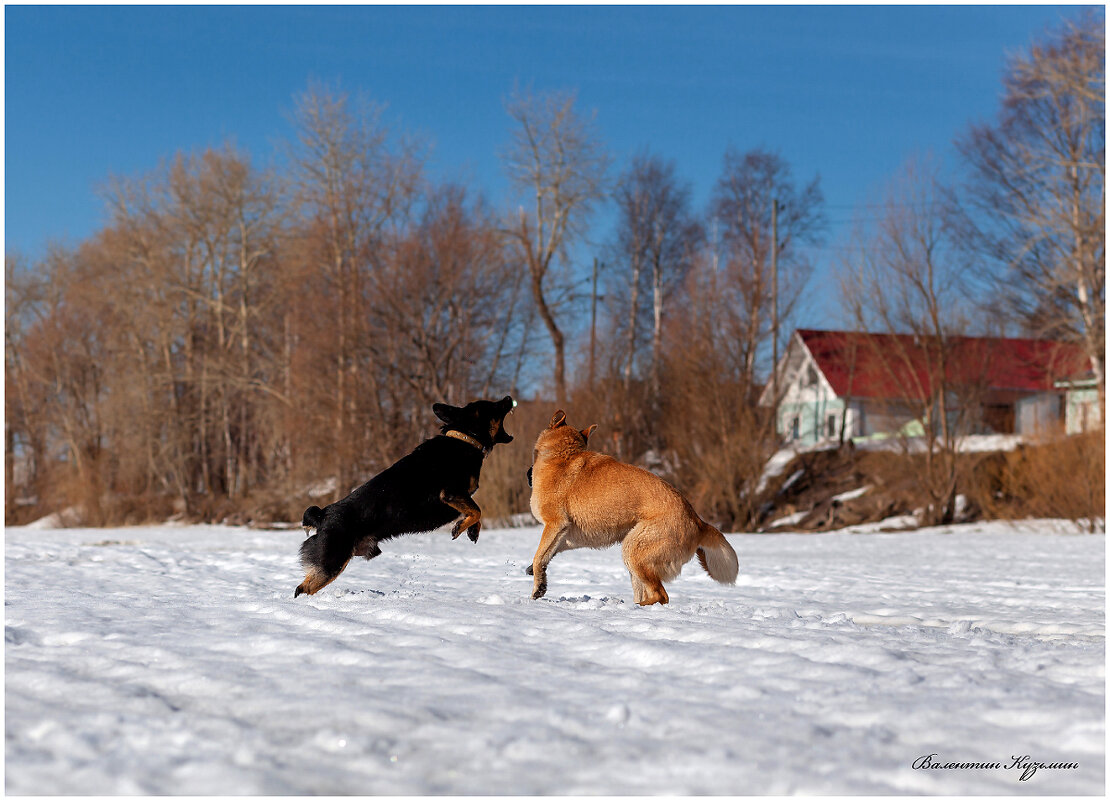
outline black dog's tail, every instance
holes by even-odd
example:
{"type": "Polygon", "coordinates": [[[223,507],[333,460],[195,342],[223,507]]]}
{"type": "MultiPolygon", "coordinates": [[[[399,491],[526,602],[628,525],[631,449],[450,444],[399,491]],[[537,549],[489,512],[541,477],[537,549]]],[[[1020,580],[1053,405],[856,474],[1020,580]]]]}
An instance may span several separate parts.
{"type": "Polygon", "coordinates": [[[319,507],[314,505],[307,508],[303,514],[302,525],[307,528],[318,528],[323,521],[324,517],[324,511],[319,507]]]}

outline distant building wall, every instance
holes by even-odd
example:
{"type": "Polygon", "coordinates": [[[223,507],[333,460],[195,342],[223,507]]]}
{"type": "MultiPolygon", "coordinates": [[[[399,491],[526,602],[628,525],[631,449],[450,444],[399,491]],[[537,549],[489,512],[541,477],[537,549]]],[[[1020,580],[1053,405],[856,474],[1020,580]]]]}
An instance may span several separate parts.
{"type": "Polygon", "coordinates": [[[889,402],[881,402],[870,400],[862,403],[864,413],[862,426],[858,436],[870,436],[878,434],[893,434],[898,432],[908,423],[917,417],[908,405],[889,402]]]}
{"type": "Polygon", "coordinates": [[[1101,413],[1097,388],[1093,387],[1068,389],[1066,396],[1065,427],[1068,435],[1096,429],[1101,426],[1101,413]]]}
{"type": "Polygon", "coordinates": [[[1032,395],[1017,401],[1015,407],[1015,433],[1028,436],[1048,431],[1060,424],[1062,417],[1063,394],[1054,392],[1032,395]]]}
{"type": "Polygon", "coordinates": [[[846,431],[846,438],[853,437],[856,420],[855,410],[849,409],[845,418],[845,403],[840,399],[826,397],[809,401],[784,402],[779,406],[778,425],[778,433],[788,442],[808,445],[823,441],[835,441],[839,439],[842,421],[846,431]]]}
{"type": "Polygon", "coordinates": [[[776,430],[785,441],[798,444],[808,445],[823,441],[834,441],[839,439],[842,420],[849,437],[853,435],[855,416],[852,409],[848,409],[848,418],[844,420],[845,402],[834,395],[824,381],[820,380],[815,372],[811,375],[804,374],[790,386],[778,408],[776,430]]]}
{"type": "Polygon", "coordinates": [[[879,434],[895,434],[915,418],[914,409],[904,403],[880,402],[869,399],[845,399],[836,397],[821,384],[791,387],[778,409],[776,431],[785,442],[801,445],[811,445],[823,442],[835,442],[840,440],[843,425],[845,440],[879,434]]]}

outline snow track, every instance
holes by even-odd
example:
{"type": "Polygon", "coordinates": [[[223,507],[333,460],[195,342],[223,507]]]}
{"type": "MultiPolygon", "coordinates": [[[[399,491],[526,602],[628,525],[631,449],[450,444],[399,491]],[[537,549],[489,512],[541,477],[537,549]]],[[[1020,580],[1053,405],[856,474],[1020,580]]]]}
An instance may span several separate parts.
{"type": "Polygon", "coordinates": [[[372,563],[357,560],[321,594],[293,600],[300,534],[202,526],[105,530],[9,528],[6,537],[6,790],[18,794],[689,794],[869,793],[1100,794],[1104,791],[1104,537],[1059,533],[1053,523],[1016,529],[998,525],[963,526],[908,534],[730,535],[742,566],[736,587],[714,584],[693,562],[669,588],[669,607],[637,608],[617,549],[563,553],[551,564],[548,598],[530,601],[531,578],[523,574],[539,539],[538,528],[483,532],[477,546],[442,532],[393,540],[372,563]],[[931,753],[946,761],[1006,762],[1022,754],[1043,762],[1077,762],[1078,770],[1042,770],[1023,783],[1018,770],[913,770],[912,762],[931,753]]]}

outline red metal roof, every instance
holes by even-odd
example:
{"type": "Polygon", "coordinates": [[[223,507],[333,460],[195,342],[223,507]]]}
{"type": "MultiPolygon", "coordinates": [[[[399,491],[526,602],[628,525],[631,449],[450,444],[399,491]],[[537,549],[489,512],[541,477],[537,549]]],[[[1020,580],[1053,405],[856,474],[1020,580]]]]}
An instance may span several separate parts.
{"type": "MultiPolygon", "coordinates": [[[[799,329],[797,333],[837,395],[888,400],[926,398],[930,393],[930,375],[939,375],[940,348],[910,335],[799,329]]],[[[1089,367],[1089,361],[1077,345],[1044,340],[976,337],[951,337],[945,373],[951,385],[975,386],[991,391],[1038,392],[1052,389],[1053,381],[1081,372],[1089,367]]]]}

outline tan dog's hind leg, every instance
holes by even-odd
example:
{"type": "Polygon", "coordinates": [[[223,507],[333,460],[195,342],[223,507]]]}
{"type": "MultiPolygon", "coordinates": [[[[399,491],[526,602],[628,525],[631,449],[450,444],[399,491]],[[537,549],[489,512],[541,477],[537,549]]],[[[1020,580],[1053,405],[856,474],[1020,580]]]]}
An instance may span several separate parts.
{"type": "Polygon", "coordinates": [[[633,562],[629,571],[632,580],[634,599],[637,604],[643,606],[651,605],[656,603],[665,604],[669,603],[669,597],[659,577],[650,567],[638,562],[633,562]]]}
{"type": "Polygon", "coordinates": [[[670,601],[662,582],[660,575],[660,567],[669,548],[657,540],[657,536],[646,523],[641,522],[632,529],[622,543],[622,559],[631,576],[635,603],[645,606],[657,603],[666,604],[670,601]]]}
{"type": "Polygon", "coordinates": [[[634,602],[640,604],[644,596],[644,585],[637,575],[637,574],[629,570],[629,574],[633,590],[634,602]]]}
{"type": "Polygon", "coordinates": [[[553,557],[561,548],[569,526],[564,521],[556,525],[545,524],[540,543],[533,560],[533,569],[534,587],[532,598],[537,599],[542,598],[546,593],[547,588],[546,571],[547,566],[553,557]]]}
{"type": "Polygon", "coordinates": [[[669,603],[669,597],[662,583],[652,573],[644,576],[646,587],[645,594],[639,605],[646,606],[658,603],[664,605],[669,603]]]}

